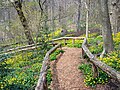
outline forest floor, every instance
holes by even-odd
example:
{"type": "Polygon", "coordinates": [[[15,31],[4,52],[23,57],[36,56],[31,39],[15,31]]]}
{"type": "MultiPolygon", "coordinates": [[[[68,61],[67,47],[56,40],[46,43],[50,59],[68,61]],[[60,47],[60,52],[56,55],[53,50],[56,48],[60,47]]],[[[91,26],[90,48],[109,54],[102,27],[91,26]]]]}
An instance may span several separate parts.
{"type": "Polygon", "coordinates": [[[105,89],[104,85],[100,85],[95,88],[93,88],[85,86],[83,73],[78,69],[79,65],[82,64],[83,60],[81,57],[82,50],[79,48],[72,48],[64,47],[63,49],[65,52],[61,55],[57,56],[60,57],[56,60],[51,62],[52,76],[54,77],[52,77],[51,90],[108,90],[106,89],[105,89]]]}

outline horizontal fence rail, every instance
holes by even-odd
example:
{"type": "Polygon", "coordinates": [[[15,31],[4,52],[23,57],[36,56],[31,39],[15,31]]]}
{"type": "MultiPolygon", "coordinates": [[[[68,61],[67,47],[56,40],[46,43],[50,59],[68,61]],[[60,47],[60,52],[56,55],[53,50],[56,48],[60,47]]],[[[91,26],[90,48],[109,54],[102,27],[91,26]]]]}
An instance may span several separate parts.
{"type": "MultiPolygon", "coordinates": [[[[15,53],[23,51],[32,50],[37,48],[41,46],[43,44],[30,44],[32,45],[28,45],[14,48],[6,50],[7,51],[2,51],[1,50],[0,55],[9,54],[15,53]]],[[[54,43],[49,43],[49,45],[53,45],[53,46],[57,44],[57,43],[52,44],[54,43]]]]}
{"type": "Polygon", "coordinates": [[[47,72],[48,67],[50,63],[50,54],[56,50],[57,48],[61,47],[61,44],[57,44],[57,45],[48,51],[45,56],[43,62],[40,74],[38,82],[36,87],[35,90],[48,90],[46,78],[47,72]]]}
{"type": "MultiPolygon", "coordinates": [[[[62,44],[60,43],[58,44],[52,48],[52,49],[47,52],[44,58],[42,66],[40,73],[38,82],[36,87],[35,90],[48,90],[47,81],[46,80],[47,70],[50,63],[50,54],[56,50],[57,48],[61,47],[62,44]]],[[[85,39],[83,38],[85,37],[60,37],[62,38],[52,39],[51,42],[62,40],[66,40],[67,38],[67,40],[71,39],[76,40],[76,39],[81,40],[85,39]]]]}
{"type": "MultiPolygon", "coordinates": [[[[41,45],[43,44],[30,44],[32,45],[28,45],[14,48],[6,50],[7,51],[2,51],[1,50],[0,55],[5,54],[15,53],[18,52],[22,51],[31,50],[36,48],[41,45]]],[[[50,42],[62,40],[65,40],[65,44],[66,42],[66,40],[72,39],[73,39],[73,44],[75,41],[75,40],[79,39],[77,40],[84,39],[84,37],[62,37],[60,38],[54,39],[50,41],[50,42]]],[[[58,43],[50,43],[50,45],[56,45],[58,43]]]]}
{"type": "Polygon", "coordinates": [[[23,43],[27,43],[29,41],[25,40],[27,41],[21,41],[14,43],[4,45],[0,45],[0,47],[4,47],[3,48],[7,47],[18,44],[23,43]]]}
{"type": "Polygon", "coordinates": [[[28,45],[26,46],[24,46],[19,48],[19,47],[12,49],[10,49],[6,51],[0,53],[0,55],[11,54],[23,51],[32,50],[37,48],[41,46],[40,45],[34,46],[36,45],[29,45],[31,46],[28,45]]]}
{"type": "MultiPolygon", "coordinates": [[[[61,47],[61,43],[57,44],[59,43],[53,43],[54,41],[65,40],[65,44],[66,42],[66,40],[73,40],[73,43],[75,43],[75,40],[84,40],[84,37],[63,37],[55,39],[54,39],[50,41],[50,45],[51,45],[55,46],[47,52],[44,58],[42,66],[39,77],[37,85],[35,89],[36,90],[48,90],[48,88],[46,78],[48,67],[50,63],[50,57],[51,53],[53,53],[57,48],[61,47]]],[[[39,47],[41,44],[35,44],[37,45],[33,44],[31,45],[29,45],[18,47],[11,49],[10,49],[6,51],[1,52],[0,55],[9,54],[10,54],[23,51],[31,50],[39,47]]]]}
{"type": "Polygon", "coordinates": [[[60,37],[62,38],[52,39],[51,43],[52,41],[52,43],[56,41],[64,40],[64,45],[68,44],[67,43],[67,39],[68,40],[72,39],[72,44],[76,43],[75,42],[75,40],[84,40],[84,37],[60,37]]]}
{"type": "Polygon", "coordinates": [[[76,40],[79,39],[77,40],[84,39],[84,37],[60,37],[62,38],[52,39],[52,41],[64,40],[67,39],[72,39],[76,40]]]}
{"type": "MultiPolygon", "coordinates": [[[[20,49],[22,49],[32,47],[36,45],[34,44],[30,44],[32,45],[29,45],[18,47],[10,49],[9,49],[5,51],[0,52],[1,53],[5,53],[13,51],[20,49]]],[[[41,44],[36,44],[39,45],[41,44]]]]}
{"type": "MultiPolygon", "coordinates": [[[[94,64],[94,66],[99,68],[108,74],[108,75],[111,76],[111,78],[112,78],[118,81],[118,82],[120,82],[120,72],[119,72],[97,59],[89,50],[89,49],[87,48],[86,43],[87,43],[87,39],[85,38],[83,44],[82,44],[82,48],[84,52],[82,52],[84,56],[84,52],[86,53],[86,54],[89,57],[90,61],[94,64]]],[[[96,70],[93,70],[96,71],[96,70]]],[[[93,72],[96,73],[96,72],[93,72]]],[[[95,68],[96,69],[96,68],[95,68]]]]}

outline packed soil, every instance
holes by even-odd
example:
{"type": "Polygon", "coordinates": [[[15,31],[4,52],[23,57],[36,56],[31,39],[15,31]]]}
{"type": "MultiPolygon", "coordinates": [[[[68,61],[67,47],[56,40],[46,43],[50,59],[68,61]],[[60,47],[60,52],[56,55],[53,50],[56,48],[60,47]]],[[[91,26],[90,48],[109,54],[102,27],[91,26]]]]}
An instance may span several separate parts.
{"type": "Polygon", "coordinates": [[[51,62],[52,76],[53,76],[52,79],[51,90],[105,90],[104,87],[99,86],[99,89],[94,89],[90,87],[85,86],[84,79],[84,77],[82,73],[78,68],[79,66],[83,61],[83,59],[81,57],[81,51],[83,51],[79,48],[71,48],[65,47],[62,49],[66,52],[63,53],[63,56],[62,54],[57,57],[59,58],[55,61],[51,62]]]}
{"type": "Polygon", "coordinates": [[[86,60],[85,60],[80,57],[82,57],[81,55],[82,51],[81,48],[73,48],[63,47],[64,53],[59,55],[57,59],[58,60],[52,61],[50,67],[51,65],[52,75],[52,80],[51,87],[50,85],[51,90],[120,90],[118,89],[110,82],[111,83],[107,83],[104,85],[98,85],[94,88],[86,86],[84,82],[84,76],[82,72],[78,69],[79,65],[83,63],[87,63],[86,60]]]}

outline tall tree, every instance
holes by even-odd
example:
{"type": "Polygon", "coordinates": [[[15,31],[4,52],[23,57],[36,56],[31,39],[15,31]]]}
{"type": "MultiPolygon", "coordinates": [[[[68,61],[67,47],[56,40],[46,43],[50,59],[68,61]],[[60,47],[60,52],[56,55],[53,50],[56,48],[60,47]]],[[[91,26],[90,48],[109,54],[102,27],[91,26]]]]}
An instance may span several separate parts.
{"type": "Polygon", "coordinates": [[[110,4],[111,2],[111,9],[112,9],[110,14],[111,18],[111,21],[114,33],[116,33],[120,31],[120,0],[111,0],[110,4]]]}
{"type": "Polygon", "coordinates": [[[110,0],[109,3],[110,8],[109,6],[110,17],[111,23],[113,33],[116,34],[118,32],[120,24],[119,26],[118,24],[119,20],[118,16],[120,15],[119,11],[120,13],[119,5],[118,5],[120,0],[110,0]]]}
{"type": "Polygon", "coordinates": [[[55,31],[55,23],[54,19],[55,15],[55,9],[54,11],[55,4],[54,0],[52,0],[52,8],[51,6],[52,12],[51,10],[52,18],[52,30],[55,31]]]}
{"type": "Polygon", "coordinates": [[[87,2],[89,2],[88,5],[86,0],[84,3],[85,4],[86,12],[86,38],[88,38],[88,34],[89,26],[89,7],[90,1],[87,2]]]}
{"type": "Polygon", "coordinates": [[[120,32],[120,0],[117,0],[116,2],[117,14],[117,32],[120,32]]]}
{"type": "Polygon", "coordinates": [[[77,32],[81,31],[80,30],[80,16],[81,4],[81,0],[78,0],[78,14],[77,27],[77,32]]]}
{"type": "Polygon", "coordinates": [[[62,11],[62,7],[60,3],[60,0],[59,0],[58,4],[59,2],[59,11],[58,9],[59,13],[59,24],[61,24],[61,17],[62,11]]]}
{"type": "Polygon", "coordinates": [[[31,31],[28,24],[27,20],[23,12],[22,7],[22,1],[24,0],[10,0],[14,6],[17,12],[17,14],[18,14],[23,27],[24,27],[24,32],[26,36],[26,37],[28,40],[28,44],[33,44],[34,42],[30,31],[31,31]]]}
{"type": "Polygon", "coordinates": [[[101,20],[102,28],[102,32],[104,44],[103,49],[104,47],[104,52],[109,53],[107,52],[113,51],[114,47],[113,48],[113,43],[112,32],[111,27],[109,14],[108,7],[108,0],[99,0],[100,8],[101,20]]]}

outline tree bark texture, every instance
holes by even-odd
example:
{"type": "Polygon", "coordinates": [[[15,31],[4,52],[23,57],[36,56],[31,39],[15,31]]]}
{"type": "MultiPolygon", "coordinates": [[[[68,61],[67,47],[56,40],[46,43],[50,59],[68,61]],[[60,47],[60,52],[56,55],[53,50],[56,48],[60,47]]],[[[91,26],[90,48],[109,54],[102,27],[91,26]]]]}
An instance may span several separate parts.
{"type": "Polygon", "coordinates": [[[27,21],[22,10],[22,5],[20,1],[15,1],[14,4],[14,6],[18,14],[23,27],[24,27],[24,31],[25,35],[28,40],[28,43],[29,45],[34,43],[32,36],[30,32],[30,29],[27,21]]]}
{"type": "Polygon", "coordinates": [[[102,30],[104,45],[104,49],[106,53],[111,52],[109,51],[113,51],[114,47],[113,48],[113,43],[112,32],[111,27],[109,14],[108,7],[108,0],[100,0],[99,4],[100,3],[101,10],[100,8],[101,18],[102,30]]]}
{"type": "Polygon", "coordinates": [[[77,32],[81,31],[80,30],[80,17],[81,11],[80,13],[81,7],[81,0],[78,0],[78,14],[77,27],[77,32]]]}

